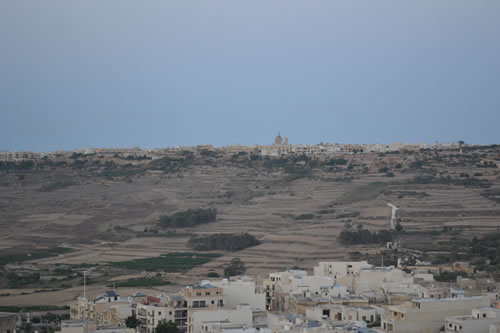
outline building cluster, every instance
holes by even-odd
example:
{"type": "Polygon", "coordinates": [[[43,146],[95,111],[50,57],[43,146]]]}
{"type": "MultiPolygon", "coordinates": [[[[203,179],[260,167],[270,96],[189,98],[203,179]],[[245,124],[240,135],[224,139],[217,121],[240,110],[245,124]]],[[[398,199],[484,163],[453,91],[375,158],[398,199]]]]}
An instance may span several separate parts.
{"type": "Polygon", "coordinates": [[[0,151],[0,161],[9,162],[13,162],[31,160],[38,160],[44,157],[52,159],[67,158],[74,154],[89,155],[93,155],[98,154],[104,156],[116,157],[128,159],[155,159],[167,156],[172,156],[180,154],[184,152],[190,152],[194,154],[199,154],[203,152],[209,152],[216,153],[223,156],[230,156],[240,154],[248,154],[272,157],[279,157],[291,155],[304,155],[317,158],[329,158],[334,156],[343,154],[366,153],[409,152],[424,149],[447,150],[454,149],[458,149],[466,145],[457,143],[447,144],[438,143],[434,144],[417,143],[417,144],[394,143],[388,144],[347,144],[331,143],[309,144],[290,144],[287,137],[282,137],[279,132],[271,145],[256,145],[248,146],[236,144],[219,147],[215,147],[209,144],[203,144],[195,146],[179,146],[145,150],[138,147],[128,148],[87,148],[79,150],[69,151],[56,151],[48,153],[20,152],[16,152],[0,151]]]}
{"type": "Polygon", "coordinates": [[[136,322],[135,333],[154,333],[157,326],[162,321],[175,323],[180,331],[190,333],[295,332],[299,333],[318,332],[419,332],[500,332],[500,303],[495,281],[478,281],[462,278],[452,285],[438,284],[429,272],[418,268],[408,273],[396,267],[375,267],[365,261],[357,262],[320,262],[313,270],[312,276],[303,270],[289,270],[272,273],[265,277],[240,277],[215,281],[206,280],[183,288],[176,294],[145,295],[137,292],[123,299],[112,290],[94,299],[79,298],[70,308],[71,320],[63,323],[62,333],[104,332],[111,329],[128,333],[127,322],[132,317],[136,322]]]}
{"type": "Polygon", "coordinates": [[[3,162],[15,162],[33,160],[38,160],[41,158],[41,154],[33,152],[18,152],[0,151],[0,161],[3,162]]]}

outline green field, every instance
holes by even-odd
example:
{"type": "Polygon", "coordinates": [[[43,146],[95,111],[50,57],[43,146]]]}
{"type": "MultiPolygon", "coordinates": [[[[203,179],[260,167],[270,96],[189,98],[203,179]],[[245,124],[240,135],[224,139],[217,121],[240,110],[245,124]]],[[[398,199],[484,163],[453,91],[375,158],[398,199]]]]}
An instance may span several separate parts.
{"type": "Polygon", "coordinates": [[[222,255],[215,253],[210,254],[196,253],[171,253],[169,254],[165,254],[158,257],[138,259],[127,261],[116,262],[110,263],[111,265],[124,268],[136,270],[156,271],[179,272],[188,270],[196,266],[204,264],[222,255]]]}
{"type": "Polygon", "coordinates": [[[59,247],[53,247],[55,248],[40,249],[34,250],[30,252],[20,253],[14,253],[0,256],[0,265],[5,265],[5,264],[21,262],[40,259],[57,256],[61,254],[69,253],[69,252],[73,251],[72,249],[59,247]]]}
{"type": "Polygon", "coordinates": [[[43,305],[21,306],[11,306],[5,305],[7,306],[0,306],[0,312],[4,312],[17,313],[21,311],[25,312],[42,311],[50,311],[65,310],[69,310],[69,306],[61,306],[43,305]]]}
{"type": "Polygon", "coordinates": [[[171,282],[164,280],[163,280],[156,278],[137,278],[135,279],[130,279],[126,281],[117,283],[115,287],[149,287],[156,286],[167,285],[171,284],[171,282]]]}

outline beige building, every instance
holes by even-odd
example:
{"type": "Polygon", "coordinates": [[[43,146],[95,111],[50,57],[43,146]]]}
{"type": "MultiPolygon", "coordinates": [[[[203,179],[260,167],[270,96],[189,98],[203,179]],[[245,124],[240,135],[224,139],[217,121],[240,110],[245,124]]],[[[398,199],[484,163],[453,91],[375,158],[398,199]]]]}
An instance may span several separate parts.
{"type": "Polygon", "coordinates": [[[428,299],[413,299],[410,303],[396,306],[390,306],[387,312],[382,318],[381,324],[382,328],[385,332],[412,333],[432,333],[439,332],[441,328],[445,325],[445,317],[454,316],[461,316],[470,314],[474,308],[489,307],[490,301],[488,297],[477,296],[478,297],[460,298],[428,299]]]}
{"type": "Polygon", "coordinates": [[[113,291],[107,291],[105,294],[101,295],[94,299],[90,300],[86,298],[80,297],[76,303],[70,305],[70,320],[85,320],[96,325],[124,327],[125,325],[125,319],[132,314],[132,305],[126,300],[121,300],[119,296],[113,291]]]}
{"type": "Polygon", "coordinates": [[[162,299],[160,303],[144,304],[136,304],[136,316],[139,322],[139,325],[136,330],[141,333],[152,333],[160,321],[163,320],[170,321],[176,324],[180,330],[186,329],[187,315],[188,308],[187,307],[187,303],[181,296],[168,296],[164,299],[162,299]]]}
{"type": "Polygon", "coordinates": [[[141,333],[153,333],[155,328],[161,320],[171,321],[176,324],[181,331],[188,330],[188,321],[189,315],[192,311],[203,310],[213,310],[224,309],[225,305],[225,299],[222,288],[216,287],[211,284],[206,280],[204,283],[186,287],[181,289],[180,295],[172,296],[167,296],[161,299],[158,303],[150,304],[137,304],[137,317],[139,321],[138,331],[141,333]]]}
{"type": "Polygon", "coordinates": [[[9,162],[25,161],[32,160],[39,160],[41,155],[39,153],[29,152],[16,152],[0,151],[0,161],[9,162]]]}
{"type": "Polygon", "coordinates": [[[135,333],[134,329],[128,328],[113,327],[107,328],[103,328],[99,327],[94,324],[85,323],[85,321],[81,320],[66,320],[61,322],[61,333],[135,333]]]}

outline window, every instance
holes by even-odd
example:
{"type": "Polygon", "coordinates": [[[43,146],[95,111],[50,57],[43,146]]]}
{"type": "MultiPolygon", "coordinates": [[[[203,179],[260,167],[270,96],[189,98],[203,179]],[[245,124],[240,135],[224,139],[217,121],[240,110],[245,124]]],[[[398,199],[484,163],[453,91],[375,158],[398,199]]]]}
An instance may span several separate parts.
{"type": "Polygon", "coordinates": [[[210,292],[205,292],[205,296],[210,296],[210,292]]]}
{"type": "Polygon", "coordinates": [[[158,315],[161,316],[161,312],[158,312],[158,315]]]}
{"type": "Polygon", "coordinates": [[[201,292],[197,292],[196,295],[197,296],[201,296],[201,292]]]}
{"type": "Polygon", "coordinates": [[[486,318],[486,313],[484,313],[483,316],[483,318],[486,318]]]}

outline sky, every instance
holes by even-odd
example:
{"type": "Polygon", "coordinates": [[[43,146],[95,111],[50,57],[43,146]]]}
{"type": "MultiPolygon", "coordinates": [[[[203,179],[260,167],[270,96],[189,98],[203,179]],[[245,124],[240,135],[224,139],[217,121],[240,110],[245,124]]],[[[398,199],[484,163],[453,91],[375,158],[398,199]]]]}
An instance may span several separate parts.
{"type": "Polygon", "coordinates": [[[451,142],[462,140],[468,143],[485,144],[500,143],[500,0],[391,0],[198,0],[91,0],[79,1],[57,0],[44,1],[0,0],[0,150],[24,150],[45,151],[81,149],[85,147],[131,147],[152,148],[185,145],[271,144],[278,131],[292,143],[334,143],[451,142]]]}

